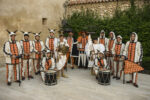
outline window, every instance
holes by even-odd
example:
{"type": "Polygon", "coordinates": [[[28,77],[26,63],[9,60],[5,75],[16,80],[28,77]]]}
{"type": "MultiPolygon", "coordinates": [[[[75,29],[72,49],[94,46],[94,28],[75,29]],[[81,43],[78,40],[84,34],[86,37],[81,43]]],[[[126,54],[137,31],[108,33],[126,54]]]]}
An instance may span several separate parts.
{"type": "Polygon", "coordinates": [[[42,24],[45,25],[47,24],[47,18],[42,18],[42,24]]]}

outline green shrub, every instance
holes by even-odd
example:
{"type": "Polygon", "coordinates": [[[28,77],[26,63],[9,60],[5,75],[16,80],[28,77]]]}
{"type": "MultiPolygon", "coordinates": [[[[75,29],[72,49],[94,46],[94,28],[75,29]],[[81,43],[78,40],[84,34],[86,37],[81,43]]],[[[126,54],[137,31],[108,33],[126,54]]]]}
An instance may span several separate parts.
{"type": "Polygon", "coordinates": [[[107,38],[110,31],[114,31],[116,34],[117,35],[121,35],[123,38],[123,42],[126,43],[129,39],[130,34],[131,32],[135,32],[138,34],[139,38],[139,40],[142,44],[144,52],[144,55],[143,64],[145,68],[149,68],[148,63],[150,63],[150,60],[147,60],[147,58],[150,58],[150,44],[149,46],[150,40],[150,4],[146,4],[148,5],[144,5],[143,8],[138,8],[134,6],[130,6],[132,7],[124,11],[121,11],[117,9],[113,17],[112,18],[106,17],[107,18],[102,18],[96,13],[88,9],[87,10],[83,10],[83,8],[81,12],[74,12],[71,16],[64,20],[68,21],[66,22],[68,23],[61,27],[64,29],[67,28],[72,28],[72,29],[75,34],[76,39],[78,35],[77,33],[83,30],[96,32],[97,33],[93,36],[95,37],[99,36],[99,34],[100,30],[104,29],[106,33],[107,38]]]}

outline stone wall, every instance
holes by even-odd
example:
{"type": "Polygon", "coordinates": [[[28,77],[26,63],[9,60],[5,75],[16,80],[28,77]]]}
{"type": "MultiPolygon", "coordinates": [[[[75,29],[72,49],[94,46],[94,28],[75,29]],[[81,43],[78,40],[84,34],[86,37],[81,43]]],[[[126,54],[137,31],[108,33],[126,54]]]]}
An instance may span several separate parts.
{"type": "MultiPolygon", "coordinates": [[[[42,34],[41,37],[44,42],[45,40],[45,39],[48,35],[48,29],[46,28],[54,28],[58,30],[61,22],[62,17],[63,19],[64,9],[63,5],[65,1],[66,0],[0,0],[0,62],[4,62],[3,50],[2,49],[4,42],[6,42],[8,39],[8,33],[4,30],[9,29],[10,31],[19,30],[25,31],[40,32],[41,30],[42,34]],[[42,24],[42,18],[47,18],[47,21],[45,25],[42,24]]],[[[17,32],[17,40],[21,40],[23,35],[22,36],[21,32],[17,32]]],[[[33,39],[33,35],[31,35],[31,39],[33,39]]]]}
{"type": "MultiPolygon", "coordinates": [[[[128,0],[118,0],[118,3],[117,0],[71,0],[67,2],[66,3],[66,17],[71,15],[73,12],[77,11],[81,11],[81,9],[88,9],[93,10],[93,11],[98,13],[101,17],[112,17],[114,14],[117,7],[119,8],[117,9],[123,10],[128,9],[130,6],[130,1],[128,0]]],[[[141,7],[142,7],[143,3],[144,3],[143,0],[136,0],[135,2],[136,6],[141,7]]]]}

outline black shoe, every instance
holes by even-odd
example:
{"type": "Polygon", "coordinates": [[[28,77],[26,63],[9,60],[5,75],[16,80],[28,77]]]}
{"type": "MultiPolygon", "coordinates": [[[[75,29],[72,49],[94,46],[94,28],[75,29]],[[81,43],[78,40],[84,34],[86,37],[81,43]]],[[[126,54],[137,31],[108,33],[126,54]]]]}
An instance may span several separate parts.
{"type": "Polygon", "coordinates": [[[40,71],[38,71],[38,74],[40,74],[40,71]]]}
{"type": "Polygon", "coordinates": [[[120,80],[120,77],[116,77],[116,80],[120,80]]]}
{"type": "Polygon", "coordinates": [[[136,83],[132,84],[137,88],[139,87],[136,83]]]}
{"type": "Polygon", "coordinates": [[[115,77],[117,76],[113,76],[113,79],[117,78],[115,77]]]}
{"type": "Polygon", "coordinates": [[[22,77],[23,82],[25,79],[25,77],[22,77]]]}
{"type": "Polygon", "coordinates": [[[31,76],[29,76],[27,77],[33,79],[35,77],[31,76]]]}
{"type": "Polygon", "coordinates": [[[71,69],[74,69],[74,67],[71,67],[71,69]]]}
{"type": "Polygon", "coordinates": [[[7,85],[10,86],[11,86],[11,82],[7,82],[7,85]]]}
{"type": "Polygon", "coordinates": [[[38,72],[35,72],[35,75],[38,75],[38,72]]]}
{"type": "Polygon", "coordinates": [[[132,80],[128,81],[125,83],[132,83],[132,80]]]}
{"type": "Polygon", "coordinates": [[[16,80],[15,82],[20,83],[21,81],[20,80],[16,80]]]}
{"type": "Polygon", "coordinates": [[[98,76],[96,76],[96,80],[98,80],[98,76]]]}

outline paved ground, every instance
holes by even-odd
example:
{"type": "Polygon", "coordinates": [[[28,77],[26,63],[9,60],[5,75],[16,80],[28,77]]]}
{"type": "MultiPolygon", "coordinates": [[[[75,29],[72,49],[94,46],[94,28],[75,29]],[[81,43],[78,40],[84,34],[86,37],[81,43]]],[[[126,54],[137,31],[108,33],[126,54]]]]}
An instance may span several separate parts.
{"type": "Polygon", "coordinates": [[[122,81],[118,80],[113,80],[111,81],[111,85],[107,86],[103,86],[98,84],[95,78],[95,77],[90,75],[90,70],[76,69],[73,70],[71,69],[68,70],[67,74],[70,78],[61,78],[58,80],[58,84],[54,86],[47,86],[41,81],[41,77],[36,75],[34,80],[26,80],[22,83],[20,88],[17,83],[13,83],[12,86],[8,87],[5,82],[5,68],[0,68],[0,100],[150,100],[150,75],[140,74],[139,75],[139,88],[136,88],[131,85],[127,84],[122,84],[122,81]]]}

